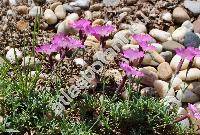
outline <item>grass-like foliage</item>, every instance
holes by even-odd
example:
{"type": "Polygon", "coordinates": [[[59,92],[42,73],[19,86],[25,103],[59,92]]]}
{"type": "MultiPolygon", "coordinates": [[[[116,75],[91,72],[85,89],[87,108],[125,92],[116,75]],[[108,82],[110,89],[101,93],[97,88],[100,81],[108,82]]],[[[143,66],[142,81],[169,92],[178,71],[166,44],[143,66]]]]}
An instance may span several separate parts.
{"type": "Polygon", "coordinates": [[[65,111],[65,115],[61,117],[54,116],[54,112],[49,105],[51,101],[55,101],[58,95],[57,93],[47,89],[40,91],[36,91],[37,84],[39,77],[40,68],[36,68],[38,73],[34,76],[29,76],[29,73],[25,74],[8,64],[6,64],[0,68],[0,84],[1,106],[0,116],[4,117],[4,121],[0,125],[0,129],[1,133],[20,134],[28,133],[43,134],[72,134],[76,135],[103,134],[135,135],[142,134],[140,135],[153,134],[172,134],[170,135],[179,134],[188,134],[177,124],[173,124],[172,122],[176,117],[175,110],[168,111],[168,108],[154,98],[145,97],[141,97],[136,93],[132,93],[128,100],[122,100],[117,95],[110,97],[98,93],[92,94],[84,93],[76,100],[72,104],[72,106],[65,111]],[[12,69],[16,70],[10,74],[12,69]]]}

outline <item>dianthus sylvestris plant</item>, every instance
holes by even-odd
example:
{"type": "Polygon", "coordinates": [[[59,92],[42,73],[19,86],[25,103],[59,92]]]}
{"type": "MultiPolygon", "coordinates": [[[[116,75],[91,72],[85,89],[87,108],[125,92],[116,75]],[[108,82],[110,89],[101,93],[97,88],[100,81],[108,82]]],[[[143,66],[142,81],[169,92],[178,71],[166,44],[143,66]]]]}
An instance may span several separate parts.
{"type": "Polygon", "coordinates": [[[135,77],[133,76],[142,77],[143,75],[144,74],[136,69],[138,68],[132,67],[128,64],[126,63],[121,63],[120,65],[120,69],[121,68],[125,71],[127,76],[130,76],[135,77]]]}

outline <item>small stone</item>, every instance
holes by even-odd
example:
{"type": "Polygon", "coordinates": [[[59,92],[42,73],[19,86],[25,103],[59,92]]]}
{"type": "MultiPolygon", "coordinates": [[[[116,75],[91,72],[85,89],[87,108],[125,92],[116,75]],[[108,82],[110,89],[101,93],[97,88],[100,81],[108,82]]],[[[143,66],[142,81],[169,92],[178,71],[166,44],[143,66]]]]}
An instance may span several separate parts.
{"type": "Polygon", "coordinates": [[[141,83],[146,85],[152,87],[154,82],[159,79],[158,78],[158,77],[157,73],[156,73],[152,71],[150,71],[144,68],[143,68],[140,70],[144,75],[142,79],[142,82],[141,83]]]}
{"type": "Polygon", "coordinates": [[[127,44],[123,46],[122,45],[122,50],[134,49],[134,50],[139,48],[139,45],[127,44]]]}
{"type": "Polygon", "coordinates": [[[172,40],[171,35],[170,33],[157,29],[152,29],[149,33],[151,36],[160,41],[163,42],[170,40],[172,40]]]}
{"type": "Polygon", "coordinates": [[[184,41],[184,40],[186,33],[192,31],[190,30],[185,27],[180,27],[176,29],[172,34],[172,38],[176,41],[180,43],[183,43],[184,41]]]}
{"type": "Polygon", "coordinates": [[[198,2],[199,1],[195,1],[185,0],[184,3],[185,8],[186,8],[192,12],[192,13],[196,15],[200,14],[200,1],[198,2]]]}
{"type": "Polygon", "coordinates": [[[172,14],[169,12],[165,12],[167,13],[163,13],[162,18],[164,20],[168,22],[171,22],[172,20],[172,14]]]}
{"type": "Polygon", "coordinates": [[[29,66],[29,67],[40,64],[41,63],[39,59],[37,58],[32,57],[28,56],[27,55],[24,59],[23,57],[22,66],[29,66]]]}
{"type": "Polygon", "coordinates": [[[149,71],[151,71],[157,74],[158,71],[153,67],[149,66],[145,66],[147,67],[142,67],[145,69],[149,71]]]}
{"type": "Polygon", "coordinates": [[[92,20],[92,12],[90,11],[85,11],[84,14],[84,18],[88,20],[92,20]]]}
{"type": "Polygon", "coordinates": [[[103,8],[103,4],[101,3],[96,3],[98,4],[94,4],[90,6],[90,11],[98,11],[103,8]]]}
{"type": "Polygon", "coordinates": [[[181,101],[179,101],[176,97],[172,96],[168,96],[164,97],[162,100],[161,98],[161,102],[165,103],[163,104],[173,109],[175,107],[181,107],[182,105],[181,101]]]}
{"type": "Polygon", "coordinates": [[[184,41],[184,45],[187,47],[193,47],[198,48],[200,44],[200,39],[195,33],[191,32],[187,32],[185,35],[184,41]]]}
{"type": "Polygon", "coordinates": [[[117,46],[119,48],[123,48],[121,47],[129,43],[129,38],[131,34],[129,30],[120,30],[122,31],[118,31],[114,36],[113,40],[113,44],[117,46]]]}
{"type": "Polygon", "coordinates": [[[146,87],[142,89],[141,88],[140,94],[141,92],[141,96],[148,96],[152,97],[156,95],[154,88],[150,87],[146,87]]]}
{"type": "Polygon", "coordinates": [[[161,53],[163,48],[161,44],[157,43],[152,43],[150,44],[156,48],[156,52],[158,53],[161,53]]]}
{"type": "Polygon", "coordinates": [[[51,9],[46,9],[44,13],[44,18],[48,24],[51,24],[49,25],[57,23],[57,17],[51,9]]]}
{"type": "Polygon", "coordinates": [[[15,64],[17,61],[18,60],[19,61],[22,57],[22,52],[20,51],[16,48],[11,48],[6,54],[6,58],[9,62],[10,61],[11,64],[15,64]]]}
{"type": "Polygon", "coordinates": [[[105,23],[104,19],[97,19],[92,22],[92,26],[100,26],[105,24],[105,23]]]}
{"type": "Polygon", "coordinates": [[[200,26],[199,28],[200,24],[200,18],[198,19],[197,20],[193,22],[194,30],[195,33],[199,33],[200,35],[200,26]]]}
{"type": "Polygon", "coordinates": [[[159,63],[153,60],[152,56],[148,53],[147,54],[146,53],[142,62],[143,65],[158,66],[159,64],[159,63]]]}
{"type": "Polygon", "coordinates": [[[176,96],[177,98],[178,99],[182,102],[190,103],[194,103],[200,100],[200,97],[196,94],[191,91],[191,90],[185,89],[187,90],[180,90],[178,91],[176,96]]]}
{"type": "Polygon", "coordinates": [[[133,34],[147,33],[147,29],[145,25],[140,23],[132,23],[129,27],[130,33],[133,34]]]}
{"type": "Polygon", "coordinates": [[[19,5],[16,9],[16,11],[20,14],[27,14],[28,12],[28,7],[24,5],[20,6],[19,5]]]}
{"type": "Polygon", "coordinates": [[[50,8],[53,12],[58,5],[62,5],[62,3],[60,2],[56,2],[52,4],[51,3],[50,8]]]}
{"type": "Polygon", "coordinates": [[[63,5],[58,5],[55,9],[54,11],[56,16],[57,16],[58,19],[64,19],[66,16],[66,11],[64,9],[63,5]]]}
{"type": "Polygon", "coordinates": [[[158,70],[158,74],[159,78],[161,78],[163,80],[167,80],[171,78],[172,74],[172,70],[169,64],[170,63],[164,62],[160,64],[157,68],[158,70]]]}
{"type": "Polygon", "coordinates": [[[188,89],[192,91],[194,93],[200,96],[200,82],[192,82],[188,87],[188,89]]]}
{"type": "Polygon", "coordinates": [[[161,98],[162,97],[171,96],[175,96],[175,93],[173,88],[170,88],[169,90],[169,83],[166,82],[161,80],[156,80],[153,84],[155,89],[161,98]]]}
{"type": "Polygon", "coordinates": [[[195,57],[193,63],[194,67],[199,68],[200,70],[200,57],[195,57]]]}
{"type": "Polygon", "coordinates": [[[165,60],[165,61],[170,63],[170,60],[171,62],[173,55],[172,57],[172,52],[170,51],[164,51],[166,52],[161,52],[160,54],[165,60]]]}
{"type": "Polygon", "coordinates": [[[181,89],[181,85],[183,82],[177,75],[174,79],[174,76],[173,76],[170,82],[171,82],[171,87],[175,90],[180,90],[181,89]]]}
{"type": "Polygon", "coordinates": [[[83,67],[87,64],[86,63],[82,58],[76,58],[73,60],[78,67],[79,65],[83,67]]]}
{"type": "Polygon", "coordinates": [[[71,2],[70,5],[72,6],[79,7],[83,9],[88,9],[90,5],[90,0],[76,0],[75,2],[71,2]]]}
{"type": "Polygon", "coordinates": [[[21,20],[17,22],[16,27],[17,29],[21,31],[26,30],[28,29],[29,25],[29,23],[27,21],[21,20]]]}
{"type": "Polygon", "coordinates": [[[11,6],[17,5],[17,0],[9,0],[10,7],[11,6]]]}
{"type": "MultiPolygon", "coordinates": [[[[175,55],[172,59],[170,63],[171,68],[172,68],[175,72],[177,68],[180,61],[181,61],[181,57],[179,55],[175,55]]],[[[185,59],[180,70],[184,70],[187,69],[189,64],[189,60],[185,59]]]]}
{"type": "Polygon", "coordinates": [[[194,27],[193,29],[193,23],[192,25],[191,21],[188,20],[184,22],[181,26],[181,27],[185,27],[190,30],[193,31],[194,27]]]}
{"type": "Polygon", "coordinates": [[[152,58],[155,62],[161,63],[165,62],[165,60],[158,52],[154,51],[150,51],[150,54],[152,58]]]}
{"type": "Polygon", "coordinates": [[[75,21],[79,19],[79,15],[76,13],[72,13],[70,14],[66,17],[66,21],[67,20],[72,22],[75,21]]]}
{"type": "Polygon", "coordinates": [[[180,24],[186,21],[186,20],[190,20],[190,18],[186,11],[182,8],[180,7],[176,7],[173,11],[173,18],[175,21],[175,22],[180,24]]]}
{"type": "Polygon", "coordinates": [[[0,117],[0,123],[2,124],[4,120],[4,119],[1,115],[0,117]]]}
{"type": "Polygon", "coordinates": [[[173,51],[174,53],[176,49],[181,48],[185,48],[183,45],[175,41],[168,41],[163,43],[162,42],[163,49],[169,51],[173,51]]]}
{"type": "Polygon", "coordinates": [[[31,10],[30,8],[29,15],[34,17],[38,15],[42,16],[43,14],[42,8],[39,6],[34,6],[31,10]]]}
{"type": "Polygon", "coordinates": [[[187,70],[180,71],[178,75],[180,79],[184,80],[185,81],[194,81],[200,79],[200,70],[196,68],[190,68],[188,72],[187,71],[187,70]]]}

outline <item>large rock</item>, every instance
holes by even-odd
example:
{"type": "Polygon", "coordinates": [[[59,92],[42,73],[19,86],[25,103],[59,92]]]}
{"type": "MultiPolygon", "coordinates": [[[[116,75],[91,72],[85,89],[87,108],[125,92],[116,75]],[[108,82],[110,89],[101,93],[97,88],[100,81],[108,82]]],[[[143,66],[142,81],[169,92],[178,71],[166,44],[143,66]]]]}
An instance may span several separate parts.
{"type": "Polygon", "coordinates": [[[179,75],[179,78],[185,81],[194,81],[200,79],[200,70],[196,68],[190,68],[188,72],[187,73],[187,69],[179,72],[178,77],[179,75]]]}
{"type": "Polygon", "coordinates": [[[183,48],[185,47],[181,44],[175,41],[169,41],[162,43],[163,49],[170,51],[174,51],[178,48],[183,48]]]}
{"type": "Polygon", "coordinates": [[[161,52],[160,54],[165,60],[165,61],[170,63],[171,60],[173,56],[172,57],[172,52],[170,51],[164,51],[166,52],[161,52]]]}
{"type": "Polygon", "coordinates": [[[160,79],[165,80],[167,80],[171,78],[172,74],[172,70],[169,64],[170,63],[164,62],[162,63],[157,67],[158,71],[158,75],[160,79]]]}
{"type": "Polygon", "coordinates": [[[194,27],[193,29],[193,23],[192,25],[191,21],[188,20],[184,22],[181,26],[181,27],[185,27],[190,30],[193,31],[194,27]]]}
{"type": "Polygon", "coordinates": [[[162,97],[171,96],[175,96],[175,93],[173,88],[170,88],[169,90],[169,83],[166,82],[161,80],[155,80],[153,84],[155,89],[161,98],[162,97]]]}
{"type": "Polygon", "coordinates": [[[158,76],[157,73],[154,72],[144,68],[143,68],[140,70],[144,75],[142,79],[142,84],[144,84],[151,87],[152,85],[153,87],[153,83],[157,80],[158,80],[158,76]]]}
{"type": "Polygon", "coordinates": [[[195,21],[193,22],[194,30],[195,33],[200,33],[200,26],[199,28],[200,24],[200,17],[195,21]]]}
{"type": "Polygon", "coordinates": [[[158,52],[154,51],[150,51],[150,54],[152,58],[155,62],[161,63],[165,62],[165,60],[158,52]]]}
{"type": "Polygon", "coordinates": [[[174,40],[180,42],[178,43],[183,43],[184,41],[184,40],[186,33],[191,31],[192,30],[185,28],[187,27],[180,27],[178,28],[172,33],[172,37],[174,40]]]}
{"type": "Polygon", "coordinates": [[[194,93],[200,96],[200,82],[192,82],[188,87],[188,89],[192,91],[194,93]]]}
{"type": "Polygon", "coordinates": [[[180,7],[176,7],[173,11],[173,18],[175,22],[180,24],[186,21],[186,20],[190,20],[190,18],[186,11],[182,8],[180,7]]]}
{"type": "Polygon", "coordinates": [[[187,32],[185,35],[184,42],[184,46],[189,47],[193,47],[198,48],[200,44],[200,39],[195,33],[191,32],[187,32]]]}
{"type": "Polygon", "coordinates": [[[57,16],[58,19],[64,19],[66,16],[66,12],[63,6],[64,5],[58,5],[55,9],[54,11],[56,16],[57,16]]]}
{"type": "Polygon", "coordinates": [[[45,19],[47,23],[51,25],[51,24],[55,24],[57,21],[57,17],[51,9],[46,9],[44,13],[44,19],[45,19]]]}
{"type": "Polygon", "coordinates": [[[171,35],[170,33],[157,29],[152,29],[149,33],[151,36],[160,41],[163,42],[170,40],[172,40],[171,35]]]}
{"type": "Polygon", "coordinates": [[[23,56],[22,57],[22,52],[16,48],[13,48],[9,49],[9,50],[6,54],[6,58],[9,62],[10,60],[10,63],[14,64],[18,61],[19,63],[19,61],[23,56]]]}
{"type": "Polygon", "coordinates": [[[42,8],[39,6],[34,6],[34,7],[30,9],[29,14],[29,15],[34,17],[38,15],[39,17],[39,15],[42,16],[43,14],[42,8]]]}
{"type": "Polygon", "coordinates": [[[200,69],[200,57],[195,57],[193,62],[193,66],[200,69]]]}
{"type": "Polygon", "coordinates": [[[198,101],[200,101],[200,97],[196,94],[194,93],[190,90],[186,89],[187,90],[184,89],[182,90],[180,90],[178,91],[176,96],[178,100],[179,99],[181,102],[194,103],[198,101]]]}
{"type": "Polygon", "coordinates": [[[157,66],[160,64],[158,62],[154,61],[152,56],[148,53],[147,54],[146,53],[142,62],[143,65],[153,66],[157,66]]]}
{"type": "MultiPolygon", "coordinates": [[[[179,64],[181,60],[181,57],[179,55],[175,55],[172,59],[170,63],[171,68],[175,71],[176,71],[179,64]]],[[[182,65],[180,70],[182,70],[187,69],[189,64],[189,60],[185,59],[182,65]]]]}
{"type": "Polygon", "coordinates": [[[200,1],[197,1],[185,0],[184,3],[185,8],[189,9],[192,13],[196,15],[200,14],[200,1]]]}

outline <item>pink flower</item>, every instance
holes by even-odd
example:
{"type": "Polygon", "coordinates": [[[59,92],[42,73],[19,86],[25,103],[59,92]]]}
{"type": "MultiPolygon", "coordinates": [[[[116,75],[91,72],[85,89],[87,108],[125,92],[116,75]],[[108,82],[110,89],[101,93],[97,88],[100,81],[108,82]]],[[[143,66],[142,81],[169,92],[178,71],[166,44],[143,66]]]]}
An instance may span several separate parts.
{"type": "Polygon", "coordinates": [[[68,41],[69,39],[68,43],[67,48],[71,49],[82,48],[85,46],[81,44],[83,43],[79,40],[71,37],[68,37],[68,41]]]}
{"type": "Polygon", "coordinates": [[[193,60],[194,57],[196,56],[200,56],[200,50],[196,48],[192,47],[187,47],[189,48],[184,49],[186,48],[182,48],[176,49],[176,54],[180,56],[182,59],[186,59],[190,61],[193,60]]]}
{"type": "Polygon", "coordinates": [[[83,19],[79,19],[81,20],[76,21],[71,24],[71,27],[79,31],[79,30],[84,31],[86,30],[86,27],[90,26],[91,22],[87,20],[83,19]]]}
{"type": "Polygon", "coordinates": [[[62,33],[60,34],[58,34],[54,36],[52,42],[51,40],[52,44],[54,44],[60,47],[60,48],[64,48],[65,50],[65,48],[72,49],[79,48],[80,46],[80,48],[84,47],[81,42],[81,41],[71,37],[67,36],[62,33]]]}
{"type": "Polygon", "coordinates": [[[146,34],[134,34],[136,35],[132,35],[133,39],[135,39],[138,43],[145,42],[147,43],[153,40],[154,40],[150,35],[146,34]]]}
{"type": "Polygon", "coordinates": [[[61,48],[58,48],[60,47],[54,44],[44,44],[40,46],[35,48],[35,51],[39,53],[44,53],[49,55],[53,53],[54,52],[60,51],[58,50],[61,48]]]}
{"type": "Polygon", "coordinates": [[[144,57],[144,52],[136,50],[130,49],[123,51],[123,55],[124,57],[129,59],[131,61],[144,57]]]}
{"type": "Polygon", "coordinates": [[[195,119],[200,119],[200,113],[194,105],[190,104],[188,104],[189,113],[188,113],[190,117],[197,118],[195,119]]]}
{"type": "Polygon", "coordinates": [[[108,37],[111,33],[112,32],[114,31],[114,26],[110,25],[104,25],[106,26],[101,26],[87,27],[86,33],[87,31],[87,33],[92,35],[95,36],[99,41],[101,37],[108,37]]]}
{"type": "Polygon", "coordinates": [[[121,63],[120,65],[120,69],[121,68],[126,72],[127,76],[135,76],[142,77],[143,75],[143,73],[137,70],[137,69],[130,66],[126,63],[121,63]]]}

